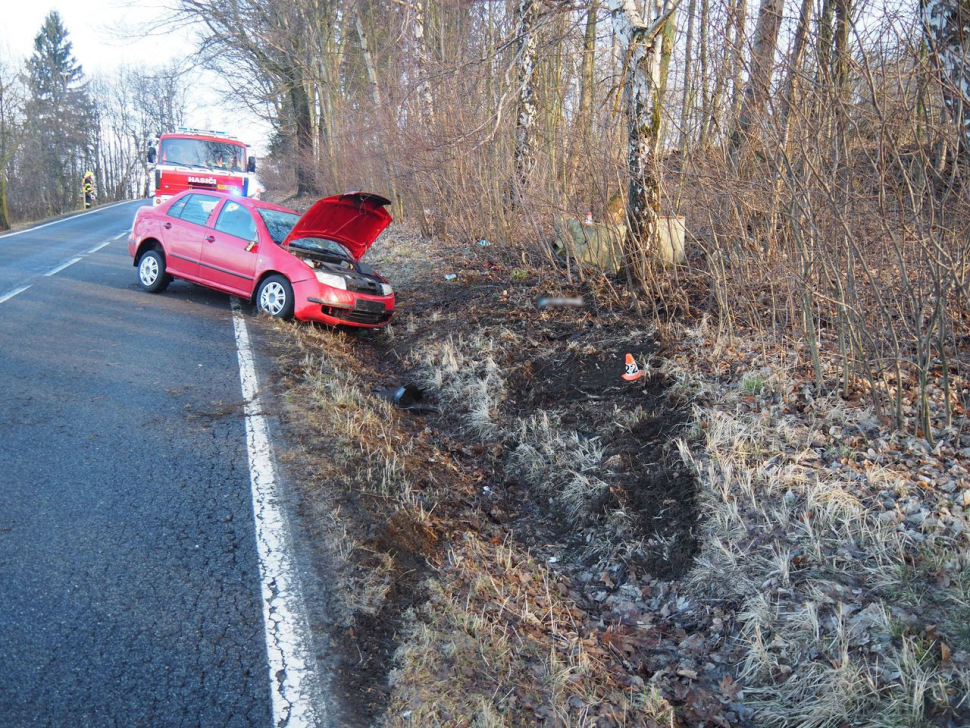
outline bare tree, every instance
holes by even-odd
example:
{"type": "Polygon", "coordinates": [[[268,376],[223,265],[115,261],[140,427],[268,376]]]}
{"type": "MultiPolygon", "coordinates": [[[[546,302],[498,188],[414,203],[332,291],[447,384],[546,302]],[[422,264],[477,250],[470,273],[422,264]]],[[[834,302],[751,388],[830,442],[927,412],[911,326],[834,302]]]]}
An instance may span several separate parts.
{"type": "Polygon", "coordinates": [[[0,230],[9,230],[11,222],[7,191],[8,181],[8,170],[14,155],[20,147],[25,131],[23,120],[24,90],[18,76],[5,59],[0,59],[0,230]]]}
{"type": "Polygon", "coordinates": [[[285,112],[275,117],[283,133],[292,139],[299,195],[315,191],[315,163],[313,109],[311,101],[311,55],[316,46],[313,33],[318,27],[315,3],[274,1],[266,3],[255,0],[179,0],[179,17],[186,22],[198,24],[205,29],[202,48],[204,60],[212,66],[227,71],[223,77],[238,90],[240,98],[249,99],[254,109],[277,98],[286,104],[285,112]]]}

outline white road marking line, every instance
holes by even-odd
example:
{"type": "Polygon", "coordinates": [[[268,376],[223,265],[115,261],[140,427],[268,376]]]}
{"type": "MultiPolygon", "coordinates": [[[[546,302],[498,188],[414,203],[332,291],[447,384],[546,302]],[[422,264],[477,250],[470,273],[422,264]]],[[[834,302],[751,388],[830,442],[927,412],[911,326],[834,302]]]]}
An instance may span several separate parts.
{"type": "Polygon", "coordinates": [[[109,245],[112,241],[108,240],[86,251],[81,255],[74,258],[54,268],[43,274],[45,276],[50,277],[72,265],[80,261],[85,257],[94,253],[109,245]]]}
{"type": "Polygon", "coordinates": [[[324,716],[317,713],[323,709],[314,668],[309,626],[302,594],[291,555],[291,542],[288,522],[282,508],[266,418],[261,412],[255,364],[247,327],[238,300],[232,297],[231,303],[245,413],[252,494],[263,601],[263,613],[272,697],[273,725],[282,728],[298,728],[322,724],[324,716]]]}
{"type": "Polygon", "coordinates": [[[132,202],[134,200],[127,200],[118,202],[64,218],[21,230],[0,235],[0,240],[20,235],[74,219],[99,212],[120,205],[132,202]]]}
{"type": "Polygon", "coordinates": [[[71,265],[83,259],[83,256],[78,256],[54,268],[43,274],[44,276],[48,277],[52,276],[61,271],[65,269],[71,265]]]}
{"type": "Polygon", "coordinates": [[[90,249],[83,254],[85,255],[89,255],[94,253],[109,245],[112,241],[108,240],[90,249]]]}
{"type": "Polygon", "coordinates": [[[128,236],[130,231],[126,229],[112,239],[115,240],[119,240],[123,238],[124,237],[128,236]]]}
{"type": "Polygon", "coordinates": [[[31,287],[29,283],[28,285],[15,289],[7,293],[0,296],[0,303],[3,303],[11,299],[15,296],[23,292],[31,287]]]}

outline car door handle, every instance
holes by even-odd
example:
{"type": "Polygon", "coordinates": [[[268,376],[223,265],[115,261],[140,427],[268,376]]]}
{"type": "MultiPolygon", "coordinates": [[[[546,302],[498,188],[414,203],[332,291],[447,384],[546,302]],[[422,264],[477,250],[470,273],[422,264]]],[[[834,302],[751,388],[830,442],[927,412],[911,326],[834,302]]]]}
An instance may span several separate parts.
{"type": "Polygon", "coordinates": [[[167,222],[162,226],[166,229],[170,229],[172,228],[172,224],[168,222],[167,222]]]}
{"type": "Polygon", "coordinates": [[[215,237],[211,235],[205,237],[205,241],[210,243],[215,242],[215,237]]]}

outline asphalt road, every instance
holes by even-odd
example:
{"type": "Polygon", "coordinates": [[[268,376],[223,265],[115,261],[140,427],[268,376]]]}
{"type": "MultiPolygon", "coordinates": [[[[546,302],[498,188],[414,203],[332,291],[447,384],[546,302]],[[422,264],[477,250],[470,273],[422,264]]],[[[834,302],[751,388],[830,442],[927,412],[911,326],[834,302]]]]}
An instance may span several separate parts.
{"type": "Polygon", "coordinates": [[[270,726],[270,691],[237,356],[228,297],[178,281],[157,297],[140,291],[127,251],[127,233],[138,202],[104,209],[0,240],[0,726],[270,726]]]}

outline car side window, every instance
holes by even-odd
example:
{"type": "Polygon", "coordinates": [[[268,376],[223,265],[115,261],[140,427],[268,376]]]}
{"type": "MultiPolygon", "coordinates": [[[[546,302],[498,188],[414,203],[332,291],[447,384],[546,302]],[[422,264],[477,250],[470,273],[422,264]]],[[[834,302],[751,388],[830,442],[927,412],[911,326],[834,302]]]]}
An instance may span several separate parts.
{"type": "Polygon", "coordinates": [[[168,211],[168,216],[179,218],[181,217],[182,211],[186,203],[187,197],[184,197],[176,203],[171,206],[168,211]]]}
{"type": "Polygon", "coordinates": [[[256,237],[256,226],[252,216],[247,209],[238,203],[230,200],[225,205],[220,213],[215,226],[216,230],[250,241],[256,237]]]}
{"type": "Polygon", "coordinates": [[[219,198],[207,195],[197,194],[192,194],[185,197],[185,204],[181,211],[180,218],[185,221],[201,225],[205,225],[212,211],[219,202],[219,198]]]}

